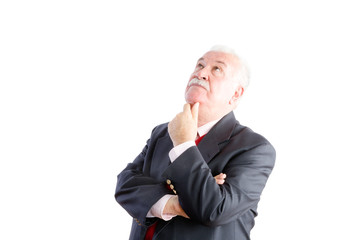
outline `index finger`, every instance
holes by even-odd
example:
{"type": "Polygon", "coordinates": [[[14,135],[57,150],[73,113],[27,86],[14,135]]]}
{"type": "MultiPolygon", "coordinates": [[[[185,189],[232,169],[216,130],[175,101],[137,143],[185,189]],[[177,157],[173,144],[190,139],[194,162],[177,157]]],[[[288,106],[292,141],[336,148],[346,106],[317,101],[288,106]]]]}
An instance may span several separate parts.
{"type": "Polygon", "coordinates": [[[191,108],[189,103],[185,103],[187,104],[184,104],[183,108],[183,112],[190,112],[191,108]]]}
{"type": "Polygon", "coordinates": [[[191,111],[193,119],[196,120],[197,123],[198,117],[199,103],[197,103],[199,102],[195,103],[192,107],[191,111]]]}

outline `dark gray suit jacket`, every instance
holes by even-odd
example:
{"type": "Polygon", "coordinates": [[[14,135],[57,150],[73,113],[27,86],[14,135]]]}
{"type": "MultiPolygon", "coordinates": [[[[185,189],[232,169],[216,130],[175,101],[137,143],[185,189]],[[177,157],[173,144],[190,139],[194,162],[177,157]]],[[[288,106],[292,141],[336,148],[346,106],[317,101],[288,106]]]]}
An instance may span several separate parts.
{"type": "Polygon", "coordinates": [[[147,228],[157,220],[158,224],[153,239],[164,240],[230,240],[234,239],[245,240],[250,239],[250,230],[253,228],[261,193],[273,168],[275,160],[275,150],[265,138],[246,127],[239,124],[232,111],[219,121],[202,140],[198,146],[189,148],[171,164],[168,155],[173,146],[167,130],[167,124],[163,124],[156,127],[143,150],[133,162],[129,164],[118,176],[115,197],[118,203],[134,218],[130,236],[130,240],[143,240],[147,228]],[[176,217],[169,221],[164,221],[157,218],[145,218],[149,210],[164,194],[175,194],[166,187],[166,180],[170,180],[178,195],[181,206],[190,218],[176,217]],[[220,173],[225,173],[227,177],[224,185],[218,185],[213,177],[220,173]]]}

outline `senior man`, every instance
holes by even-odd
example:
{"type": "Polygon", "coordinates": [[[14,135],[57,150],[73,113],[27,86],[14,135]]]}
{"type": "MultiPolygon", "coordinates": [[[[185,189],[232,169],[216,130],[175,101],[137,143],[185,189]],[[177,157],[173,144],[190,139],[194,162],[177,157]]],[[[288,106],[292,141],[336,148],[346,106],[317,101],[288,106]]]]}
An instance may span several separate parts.
{"type": "Polygon", "coordinates": [[[224,47],[214,47],[199,59],[186,87],[185,94],[186,103],[182,110],[171,122],[155,127],[143,150],[118,176],[115,197],[117,201],[133,218],[130,240],[156,239],[161,240],[230,240],[234,239],[245,240],[250,239],[250,231],[254,225],[254,219],[257,215],[257,207],[261,193],[273,168],[275,160],[275,150],[265,138],[239,123],[235,118],[233,111],[236,107],[248,84],[248,71],[241,59],[231,49],[224,47]]]}

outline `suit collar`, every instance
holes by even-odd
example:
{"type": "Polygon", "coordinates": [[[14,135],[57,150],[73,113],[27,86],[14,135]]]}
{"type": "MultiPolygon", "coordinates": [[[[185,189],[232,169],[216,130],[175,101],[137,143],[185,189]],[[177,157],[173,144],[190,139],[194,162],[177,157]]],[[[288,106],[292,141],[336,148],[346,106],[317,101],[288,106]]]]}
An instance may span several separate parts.
{"type": "Polygon", "coordinates": [[[216,124],[221,118],[216,120],[215,120],[205,124],[206,125],[204,125],[200,127],[198,127],[198,136],[202,137],[203,136],[207,134],[216,124]]]}
{"type": "Polygon", "coordinates": [[[205,161],[208,162],[220,151],[219,146],[219,144],[228,140],[229,140],[235,127],[237,123],[237,120],[236,120],[233,112],[230,112],[217,122],[214,126],[201,141],[198,146],[198,148],[202,155],[205,161]]]}

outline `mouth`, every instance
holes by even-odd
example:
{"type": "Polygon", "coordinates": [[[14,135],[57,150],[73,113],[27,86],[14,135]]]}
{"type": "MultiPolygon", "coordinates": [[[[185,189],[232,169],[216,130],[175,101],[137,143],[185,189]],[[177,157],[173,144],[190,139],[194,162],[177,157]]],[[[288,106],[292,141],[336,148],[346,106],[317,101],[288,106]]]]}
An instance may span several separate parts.
{"type": "Polygon", "coordinates": [[[194,78],[190,80],[188,84],[188,88],[192,87],[193,86],[198,86],[203,88],[208,91],[210,91],[209,82],[205,80],[201,80],[197,78],[194,78]]]}

